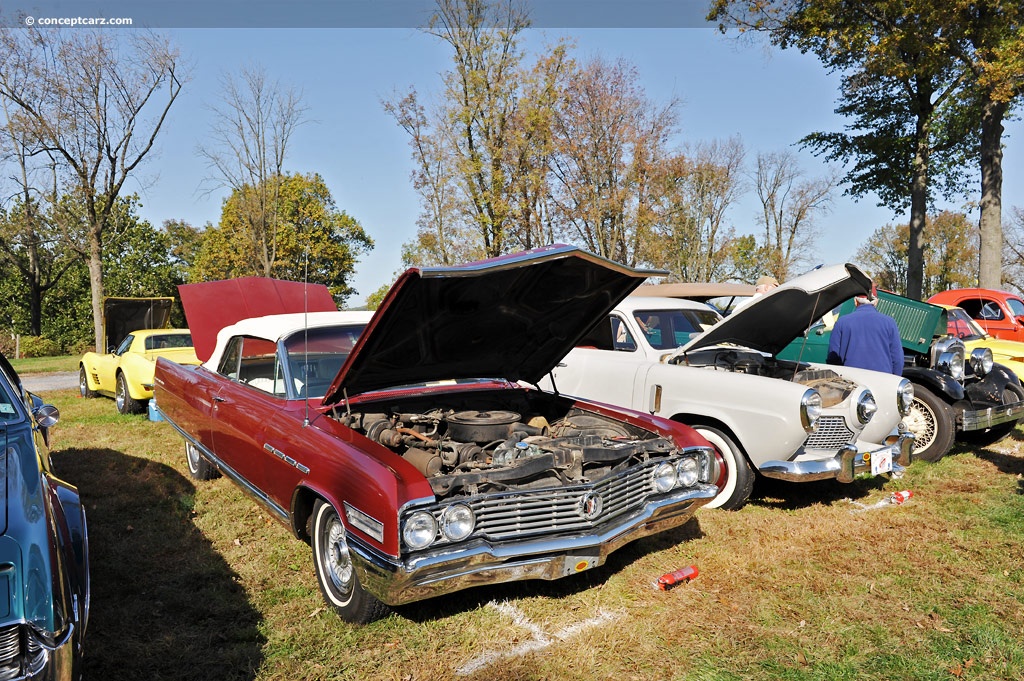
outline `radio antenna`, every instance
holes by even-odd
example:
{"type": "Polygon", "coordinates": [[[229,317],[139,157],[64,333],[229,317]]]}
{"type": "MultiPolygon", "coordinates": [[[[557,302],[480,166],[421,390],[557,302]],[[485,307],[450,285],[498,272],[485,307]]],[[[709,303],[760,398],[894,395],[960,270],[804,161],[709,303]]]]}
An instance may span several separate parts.
{"type": "Polygon", "coordinates": [[[304,427],[308,427],[310,423],[309,414],[309,402],[308,349],[308,294],[307,290],[308,286],[308,245],[304,251],[304,277],[303,288],[304,318],[303,369],[302,373],[303,379],[303,390],[305,410],[304,422],[303,423],[304,427]]]}

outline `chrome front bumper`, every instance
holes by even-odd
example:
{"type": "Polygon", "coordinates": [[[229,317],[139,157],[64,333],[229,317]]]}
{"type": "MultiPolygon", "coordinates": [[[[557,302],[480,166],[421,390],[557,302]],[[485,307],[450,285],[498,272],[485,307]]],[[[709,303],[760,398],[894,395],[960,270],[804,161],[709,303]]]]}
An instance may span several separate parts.
{"type": "Polygon", "coordinates": [[[715,485],[701,484],[649,502],[635,512],[611,520],[597,531],[498,543],[479,540],[455,547],[449,546],[415,555],[402,562],[381,554],[350,535],[348,541],[360,584],[377,598],[388,605],[398,605],[437,596],[475,586],[533,579],[553,580],[602,565],[610,554],[629,542],[685,524],[699,507],[711,501],[720,492],[715,485]]]}
{"type": "Polygon", "coordinates": [[[894,466],[905,467],[910,465],[913,455],[914,435],[908,432],[900,433],[897,443],[878,448],[872,451],[861,453],[852,445],[847,445],[840,449],[834,457],[819,460],[787,461],[770,460],[764,463],[757,470],[766,477],[795,482],[806,482],[827,479],[834,479],[844,483],[852,482],[857,475],[870,473],[871,468],[870,458],[888,450],[892,457],[894,466]]]}
{"type": "Polygon", "coordinates": [[[958,420],[959,430],[964,431],[969,431],[985,429],[1004,423],[1017,420],[1024,417],[1024,400],[995,407],[970,411],[965,410],[959,416],[958,420]]]}

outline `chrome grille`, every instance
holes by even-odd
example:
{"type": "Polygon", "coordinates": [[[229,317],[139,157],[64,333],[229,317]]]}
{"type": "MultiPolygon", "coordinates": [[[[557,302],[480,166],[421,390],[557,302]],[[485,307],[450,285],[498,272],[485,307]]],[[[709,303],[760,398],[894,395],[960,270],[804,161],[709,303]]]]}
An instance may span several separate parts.
{"type": "Polygon", "coordinates": [[[841,416],[822,416],[818,421],[817,430],[809,435],[804,444],[804,449],[816,449],[837,450],[845,445],[853,443],[857,435],[847,426],[845,418],[841,416]]]}
{"type": "MultiPolygon", "coordinates": [[[[700,466],[699,482],[708,483],[711,473],[711,461],[706,450],[688,450],[684,457],[662,458],[644,462],[596,483],[485,495],[457,501],[470,506],[476,518],[476,527],[472,536],[498,541],[541,535],[592,529],[614,518],[643,507],[648,498],[656,494],[652,485],[653,470],[661,463],[668,460],[674,463],[687,456],[696,457],[700,466]],[[601,501],[601,512],[591,519],[584,518],[580,511],[582,500],[589,493],[599,494],[601,501]]],[[[429,509],[438,520],[448,504],[429,509]]],[[[439,532],[439,541],[444,541],[439,532]]]]}
{"type": "Polygon", "coordinates": [[[0,630],[0,679],[13,679],[19,676],[21,672],[20,657],[20,634],[18,626],[10,626],[0,630]]]}

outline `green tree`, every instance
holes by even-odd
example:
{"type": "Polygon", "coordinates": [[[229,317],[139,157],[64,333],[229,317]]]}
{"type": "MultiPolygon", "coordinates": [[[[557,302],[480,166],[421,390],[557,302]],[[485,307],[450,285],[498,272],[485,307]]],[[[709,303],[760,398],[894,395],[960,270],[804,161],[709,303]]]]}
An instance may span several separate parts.
{"type": "Polygon", "coordinates": [[[736,248],[739,244],[733,227],[726,223],[726,214],[745,186],[743,167],[745,151],[739,137],[728,140],[698,143],[682,153],[669,156],[659,167],[652,190],[656,198],[658,221],[655,238],[652,242],[652,264],[668,270],[673,279],[681,281],[723,281],[737,276],[736,248]]]}
{"type": "Polygon", "coordinates": [[[813,52],[828,69],[843,72],[843,102],[836,112],[855,118],[856,123],[850,134],[822,134],[807,136],[804,143],[839,160],[858,162],[846,178],[854,195],[875,190],[886,205],[897,210],[910,203],[907,286],[910,297],[920,297],[923,287],[925,224],[930,201],[930,181],[937,170],[932,163],[936,146],[953,147],[962,142],[968,130],[961,115],[942,115],[952,98],[966,86],[964,70],[958,69],[947,44],[937,38],[947,30],[938,0],[819,0],[793,3],[776,0],[714,0],[709,17],[727,25],[764,32],[773,44],[813,52]],[[944,128],[940,121],[958,124],[944,128]]]}
{"type": "Polygon", "coordinates": [[[49,193],[56,210],[63,204],[56,201],[58,194],[73,196],[73,205],[84,208],[84,222],[71,215],[59,225],[70,245],[86,259],[89,269],[94,336],[98,350],[103,336],[102,321],[104,240],[112,224],[114,208],[128,178],[133,177],[151,150],[171,108],[180,93],[185,79],[177,51],[164,39],[149,32],[89,31],[81,29],[67,32],[45,29],[1,28],[0,33],[0,97],[8,102],[11,122],[31,143],[31,152],[53,164],[56,189],[49,193]]]}
{"type": "Polygon", "coordinates": [[[556,232],[602,256],[632,266],[651,261],[660,197],[655,195],[658,175],[668,157],[668,141],[677,127],[676,100],[660,106],[651,101],[639,85],[635,66],[621,60],[613,63],[594,59],[568,73],[562,104],[555,114],[555,152],[551,161],[557,217],[560,227],[556,232]]]}
{"type": "Polygon", "coordinates": [[[1024,5],[1018,0],[949,0],[936,3],[945,14],[943,38],[949,43],[953,54],[970,76],[968,80],[967,103],[976,107],[980,120],[980,138],[977,150],[980,162],[980,286],[990,288],[1000,288],[1003,243],[1002,232],[1002,144],[1003,122],[1024,94],[1024,5]]]}
{"type": "Polygon", "coordinates": [[[220,104],[212,109],[214,117],[210,143],[199,147],[199,154],[204,157],[214,174],[205,183],[216,188],[226,187],[232,191],[232,221],[227,225],[238,225],[234,241],[243,236],[251,242],[241,251],[248,260],[246,269],[268,277],[279,261],[281,203],[287,153],[292,135],[303,122],[306,109],[298,92],[269,80],[264,69],[254,67],[243,70],[238,78],[223,77],[221,83],[222,98],[220,104]]]}
{"type": "MultiPolygon", "coordinates": [[[[942,290],[975,286],[978,280],[979,239],[977,231],[964,213],[945,211],[930,216],[929,242],[925,249],[926,257],[922,293],[925,298],[942,290]]],[[[905,263],[909,231],[908,223],[896,226],[889,224],[875,231],[856,253],[855,261],[871,274],[876,286],[905,296],[907,287],[905,263]]]]}
{"type": "Polygon", "coordinates": [[[247,202],[250,195],[260,193],[260,188],[244,187],[233,192],[224,203],[220,224],[206,229],[188,277],[193,282],[247,276],[267,276],[286,279],[315,281],[326,285],[341,305],[355,291],[349,283],[359,256],[373,247],[373,241],[364,231],[359,222],[337,207],[322,177],[315,174],[292,174],[272,180],[278,187],[277,214],[272,218],[277,228],[275,256],[267,269],[251,251],[260,248],[249,232],[254,227],[246,218],[247,202]]]}

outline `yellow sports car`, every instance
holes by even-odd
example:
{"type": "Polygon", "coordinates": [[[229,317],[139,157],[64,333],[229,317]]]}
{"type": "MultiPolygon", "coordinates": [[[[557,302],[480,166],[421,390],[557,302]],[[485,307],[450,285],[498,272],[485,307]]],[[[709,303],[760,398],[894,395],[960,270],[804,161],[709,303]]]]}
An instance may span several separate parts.
{"type": "Polygon", "coordinates": [[[948,333],[961,339],[964,343],[968,356],[977,348],[988,348],[992,353],[994,362],[1004,365],[1020,377],[1024,377],[1024,343],[1016,341],[1000,339],[989,335],[961,308],[947,305],[939,305],[947,310],[948,324],[948,333]]]}
{"type": "Polygon", "coordinates": [[[80,394],[86,398],[105,395],[114,397],[118,411],[122,414],[140,413],[146,409],[148,401],[153,395],[153,383],[156,357],[164,357],[181,364],[199,364],[193,345],[191,334],[188,329],[146,329],[132,332],[109,354],[85,353],[80,362],[80,394]]]}

